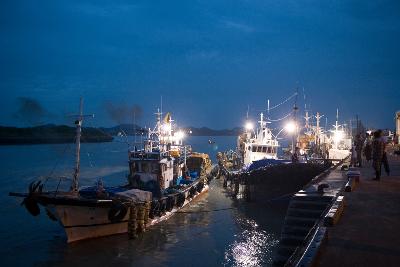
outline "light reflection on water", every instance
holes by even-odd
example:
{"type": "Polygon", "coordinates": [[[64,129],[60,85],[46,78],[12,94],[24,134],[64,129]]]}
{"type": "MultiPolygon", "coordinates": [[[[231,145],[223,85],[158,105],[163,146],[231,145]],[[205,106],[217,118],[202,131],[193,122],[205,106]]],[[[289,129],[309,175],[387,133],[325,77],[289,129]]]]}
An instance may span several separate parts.
{"type": "Polygon", "coordinates": [[[242,230],[241,232],[235,235],[235,241],[231,244],[229,246],[225,253],[224,262],[224,266],[264,266],[272,263],[272,249],[279,243],[276,237],[264,230],[260,229],[259,225],[253,219],[242,218],[238,218],[237,222],[242,230]]]}
{"type": "MultiPolygon", "coordinates": [[[[260,207],[253,204],[239,204],[228,196],[218,180],[212,182],[209,192],[183,209],[194,213],[176,214],[168,220],[152,228],[135,240],[129,240],[125,234],[69,244],[65,243],[65,235],[58,223],[50,221],[43,212],[37,217],[30,216],[20,204],[21,200],[8,197],[8,191],[25,191],[33,176],[46,174],[53,168],[54,160],[62,149],[63,145],[40,145],[38,146],[16,146],[0,147],[0,155],[3,160],[0,166],[2,185],[0,189],[0,213],[4,215],[0,223],[0,256],[3,266],[165,266],[263,266],[271,264],[271,251],[276,245],[284,215],[281,209],[277,212],[268,207],[260,207]],[[220,209],[230,208],[232,209],[214,212],[195,212],[220,209]],[[24,155],[30,159],[21,163],[20,155],[24,155]]],[[[93,172],[101,175],[107,185],[125,180],[127,154],[123,143],[108,143],[106,144],[83,144],[82,149],[90,152],[92,168],[87,160],[83,159],[83,182],[90,184],[93,172]]],[[[207,144],[209,137],[191,137],[190,141],[196,150],[210,153],[214,161],[216,152],[214,147],[207,144]]],[[[235,137],[213,137],[220,149],[224,150],[235,145],[235,137]]],[[[72,153],[61,163],[57,171],[62,173],[73,165],[72,153]]]]}

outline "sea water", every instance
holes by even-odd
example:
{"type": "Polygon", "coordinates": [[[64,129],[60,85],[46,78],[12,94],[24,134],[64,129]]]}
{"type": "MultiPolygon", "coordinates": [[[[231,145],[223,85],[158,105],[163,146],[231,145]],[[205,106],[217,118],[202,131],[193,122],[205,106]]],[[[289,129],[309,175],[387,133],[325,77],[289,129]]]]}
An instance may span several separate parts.
{"type": "MultiPolygon", "coordinates": [[[[245,203],[234,200],[223,188],[220,180],[215,180],[211,183],[209,192],[201,196],[182,210],[187,213],[176,214],[168,220],[150,228],[135,240],[129,240],[127,234],[117,235],[67,244],[63,229],[58,223],[50,220],[43,210],[39,216],[33,217],[20,204],[22,199],[7,196],[9,192],[27,192],[29,183],[40,177],[57,177],[62,176],[71,177],[74,166],[74,144],[54,144],[52,145],[21,145],[0,147],[0,171],[1,175],[0,208],[1,217],[0,224],[0,266],[7,266],[183,266],[264,266],[272,264],[272,254],[277,245],[281,226],[285,213],[284,209],[272,206],[262,206],[252,203],[245,203]]],[[[81,186],[93,185],[99,177],[106,185],[116,185],[125,182],[128,171],[128,143],[134,140],[119,138],[109,143],[83,143],[81,153],[81,186]]],[[[214,163],[217,151],[222,151],[235,147],[236,137],[189,137],[187,143],[192,145],[194,151],[208,153],[214,163]]],[[[47,185],[56,186],[60,179],[48,179],[47,185]]],[[[69,186],[69,180],[62,178],[60,186],[69,186]]]]}

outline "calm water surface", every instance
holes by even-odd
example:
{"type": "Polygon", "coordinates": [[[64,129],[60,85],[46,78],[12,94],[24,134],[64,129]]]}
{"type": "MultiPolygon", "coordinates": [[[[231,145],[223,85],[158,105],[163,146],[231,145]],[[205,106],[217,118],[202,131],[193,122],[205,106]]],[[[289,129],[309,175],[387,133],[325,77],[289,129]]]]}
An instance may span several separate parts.
{"type": "MultiPolygon", "coordinates": [[[[0,224],[0,266],[180,266],[267,266],[271,264],[272,251],[277,245],[280,229],[285,213],[284,209],[271,206],[258,206],[254,204],[245,204],[232,200],[223,189],[219,180],[215,180],[211,183],[209,192],[183,209],[188,212],[177,214],[167,221],[153,227],[135,240],[129,240],[126,234],[67,244],[63,230],[58,223],[50,220],[42,210],[41,216],[33,217],[20,205],[22,199],[8,197],[8,192],[13,191],[26,192],[29,183],[37,177],[52,174],[70,176],[73,169],[73,159],[74,149],[73,145],[56,145],[0,146],[1,202],[0,210],[2,217],[0,224]],[[231,208],[227,210],[210,212],[196,212],[231,208]]],[[[121,139],[111,143],[91,144],[82,144],[82,185],[92,185],[100,176],[106,185],[115,185],[125,181],[128,172],[127,161],[127,146],[121,139]]],[[[207,143],[209,137],[190,137],[188,141],[196,151],[209,153],[214,162],[217,150],[224,150],[235,146],[235,137],[211,137],[216,143],[211,145],[207,143]]],[[[52,185],[57,181],[49,180],[52,185]]]]}

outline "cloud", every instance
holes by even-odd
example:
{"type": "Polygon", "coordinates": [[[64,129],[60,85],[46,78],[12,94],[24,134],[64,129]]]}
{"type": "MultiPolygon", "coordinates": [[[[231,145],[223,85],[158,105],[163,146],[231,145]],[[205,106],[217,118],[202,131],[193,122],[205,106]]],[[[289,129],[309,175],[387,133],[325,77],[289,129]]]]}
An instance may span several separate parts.
{"type": "Polygon", "coordinates": [[[103,105],[109,117],[115,122],[121,124],[121,123],[125,123],[132,120],[134,115],[136,120],[140,119],[141,117],[143,112],[141,106],[137,105],[138,104],[129,105],[118,103],[120,104],[115,104],[111,102],[107,101],[109,102],[104,102],[104,104],[103,105]]]}
{"type": "Polygon", "coordinates": [[[44,108],[40,102],[35,99],[28,97],[18,97],[17,99],[18,107],[17,111],[13,114],[13,117],[21,121],[30,125],[34,125],[43,124],[45,119],[53,116],[44,108]]]}

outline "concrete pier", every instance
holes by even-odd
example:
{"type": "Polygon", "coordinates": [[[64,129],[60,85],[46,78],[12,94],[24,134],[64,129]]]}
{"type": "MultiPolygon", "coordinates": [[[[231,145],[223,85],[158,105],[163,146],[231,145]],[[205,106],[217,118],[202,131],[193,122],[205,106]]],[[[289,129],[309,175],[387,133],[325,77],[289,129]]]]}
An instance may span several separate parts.
{"type": "Polygon", "coordinates": [[[345,207],[343,215],[335,226],[328,228],[328,236],[327,241],[320,252],[320,255],[317,262],[317,266],[336,266],[400,266],[400,157],[391,155],[389,150],[389,159],[391,170],[391,177],[387,177],[383,170],[381,181],[373,181],[374,173],[370,163],[365,163],[362,169],[360,167],[361,175],[360,182],[353,192],[344,192],[345,200],[345,207]]]}

